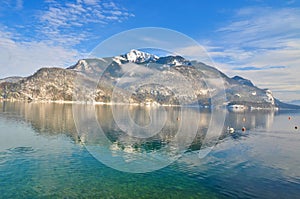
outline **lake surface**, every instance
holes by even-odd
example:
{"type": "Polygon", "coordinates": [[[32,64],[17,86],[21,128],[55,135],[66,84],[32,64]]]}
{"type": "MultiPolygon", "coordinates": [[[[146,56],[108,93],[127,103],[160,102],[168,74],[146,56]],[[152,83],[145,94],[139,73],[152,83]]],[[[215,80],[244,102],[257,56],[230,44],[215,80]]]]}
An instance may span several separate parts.
{"type": "Polygon", "coordinates": [[[75,113],[77,109],[68,104],[0,103],[0,198],[294,198],[300,195],[300,112],[294,111],[282,111],[278,112],[266,111],[242,113],[233,113],[225,112],[226,118],[223,129],[216,142],[215,137],[207,135],[213,117],[209,111],[186,108],[173,107],[152,109],[148,107],[118,107],[113,110],[111,106],[97,106],[92,108],[88,106],[79,105],[92,114],[75,113]],[[199,158],[199,152],[209,149],[207,156],[199,158]],[[227,126],[235,129],[234,133],[227,132],[227,126]],[[95,121],[100,125],[96,128],[95,121]],[[247,131],[241,131],[244,126],[247,131]]]}

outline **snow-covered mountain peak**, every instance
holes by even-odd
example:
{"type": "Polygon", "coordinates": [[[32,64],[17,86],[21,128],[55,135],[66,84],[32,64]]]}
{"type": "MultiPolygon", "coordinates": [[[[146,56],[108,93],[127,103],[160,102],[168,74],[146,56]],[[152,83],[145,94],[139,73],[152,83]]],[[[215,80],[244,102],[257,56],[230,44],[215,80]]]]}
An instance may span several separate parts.
{"type": "Polygon", "coordinates": [[[155,55],[149,53],[143,52],[135,49],[131,49],[133,50],[129,50],[131,51],[124,56],[126,57],[128,61],[136,63],[142,63],[150,61],[156,61],[159,57],[155,55]]]}

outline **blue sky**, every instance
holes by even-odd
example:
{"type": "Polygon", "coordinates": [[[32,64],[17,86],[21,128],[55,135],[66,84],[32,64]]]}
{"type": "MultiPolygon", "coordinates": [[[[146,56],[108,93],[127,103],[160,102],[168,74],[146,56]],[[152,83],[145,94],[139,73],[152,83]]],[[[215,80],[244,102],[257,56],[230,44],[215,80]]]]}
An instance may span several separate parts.
{"type": "MultiPolygon", "coordinates": [[[[164,1],[145,0],[141,1],[133,1],[125,0],[121,1],[87,0],[60,1],[54,0],[36,1],[32,0],[1,0],[0,5],[0,78],[15,75],[26,76],[35,72],[38,68],[51,66],[66,67],[75,63],[78,59],[83,58],[101,42],[117,33],[134,28],[149,27],[157,27],[168,28],[185,34],[204,46],[220,70],[231,76],[240,75],[250,79],[257,85],[263,88],[270,88],[278,98],[286,101],[300,99],[299,69],[300,65],[300,2],[295,0],[279,1],[250,0],[228,1],[197,0],[183,1],[170,0],[164,1]]],[[[186,51],[193,55],[194,49],[191,45],[186,51]]]]}

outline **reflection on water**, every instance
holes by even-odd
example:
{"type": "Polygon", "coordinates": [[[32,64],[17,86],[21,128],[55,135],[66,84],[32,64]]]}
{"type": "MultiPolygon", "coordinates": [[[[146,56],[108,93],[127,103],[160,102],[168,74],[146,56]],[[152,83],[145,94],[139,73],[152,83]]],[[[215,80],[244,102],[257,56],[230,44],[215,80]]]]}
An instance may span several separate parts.
{"type": "MultiPolygon", "coordinates": [[[[212,119],[211,114],[208,110],[201,110],[190,108],[170,107],[158,108],[154,108],[134,106],[115,106],[113,111],[111,106],[102,105],[104,106],[96,106],[96,109],[91,109],[90,117],[94,117],[96,113],[97,121],[109,140],[113,143],[117,143],[124,148],[126,144],[132,145],[136,144],[134,148],[145,146],[149,150],[155,150],[170,142],[175,136],[178,142],[187,139],[188,135],[193,136],[196,129],[196,136],[191,145],[190,148],[194,150],[199,150],[201,146],[201,142],[206,134],[210,123],[212,119]],[[180,129],[185,136],[176,137],[180,129]],[[131,125],[135,123],[137,127],[131,125]],[[152,140],[154,143],[150,143],[152,140]]],[[[80,136],[82,132],[77,133],[73,117],[72,104],[38,103],[9,103],[5,102],[0,104],[0,109],[2,113],[0,117],[9,117],[9,114],[18,115],[20,120],[23,120],[31,125],[38,133],[46,135],[54,135],[63,133],[69,136],[76,142],[87,141],[82,137],[80,141],[80,136]]],[[[230,127],[234,128],[236,132],[241,132],[244,126],[247,130],[262,128],[260,129],[270,129],[273,123],[275,112],[271,111],[257,112],[239,113],[234,113],[228,112],[220,140],[229,135],[225,128],[230,127]]],[[[87,124],[91,118],[85,118],[87,124]]],[[[90,141],[96,141],[95,136],[90,141]]],[[[90,107],[87,105],[80,105],[85,106],[90,107]]]]}
{"type": "Polygon", "coordinates": [[[11,119],[15,119],[16,115],[26,122],[32,125],[36,132],[47,135],[52,135],[59,134],[63,133],[68,134],[76,138],[76,129],[74,123],[72,111],[72,105],[68,104],[60,104],[40,103],[42,104],[34,103],[14,103],[4,102],[0,104],[1,113],[0,117],[8,117],[8,118],[12,115],[11,119]]]}
{"type": "MultiPolygon", "coordinates": [[[[96,153],[122,157],[126,161],[119,163],[120,168],[115,168],[120,170],[124,169],[124,163],[133,160],[141,165],[141,159],[146,159],[143,153],[154,154],[156,159],[158,154],[161,158],[161,167],[166,166],[175,160],[186,151],[196,151],[204,148],[203,143],[205,136],[207,136],[209,125],[213,118],[211,114],[208,110],[200,110],[193,108],[167,107],[158,107],[122,106],[107,106],[75,105],[80,107],[81,112],[75,114],[80,117],[81,123],[75,127],[72,104],[32,103],[8,103],[4,102],[1,106],[3,116],[8,117],[12,113],[31,125],[34,130],[39,134],[50,135],[64,134],[70,137],[76,143],[87,146],[100,146],[103,148],[96,153]]],[[[228,112],[222,133],[219,137],[219,142],[230,136],[236,139],[242,136],[247,136],[247,132],[242,132],[243,127],[248,130],[260,128],[265,129],[269,129],[273,122],[275,113],[270,111],[264,112],[234,113],[228,112]],[[236,129],[234,135],[227,131],[228,127],[236,129]]],[[[205,145],[214,145],[217,141],[207,139],[205,145]]],[[[149,161],[145,161],[147,170],[151,168],[149,161]]],[[[157,166],[159,165],[156,161],[153,165],[157,166]]],[[[152,155],[150,161],[153,162],[152,155]]]]}
{"type": "MultiPolygon", "coordinates": [[[[206,110],[197,110],[188,108],[168,107],[164,109],[152,109],[140,107],[131,107],[119,106],[114,112],[111,106],[96,106],[94,111],[84,119],[88,127],[77,133],[73,117],[72,104],[0,103],[0,187],[1,197],[7,198],[62,197],[76,198],[80,197],[117,198],[138,198],[142,197],[151,198],[191,198],[234,198],[238,197],[247,198],[271,198],[275,197],[290,198],[300,194],[300,158],[299,154],[300,130],[293,127],[300,125],[300,112],[267,112],[227,113],[226,119],[221,137],[212,152],[206,158],[198,159],[198,152],[201,147],[212,117],[210,112],[206,110]],[[136,154],[155,154],[162,157],[168,148],[172,152],[185,151],[182,157],[169,166],[155,172],[144,174],[133,174],[120,172],[109,168],[97,161],[82,145],[95,146],[101,143],[98,132],[92,127],[91,118],[96,118],[97,123],[102,129],[108,141],[108,145],[104,145],[108,154],[130,159],[136,154]],[[152,125],[162,127],[154,130],[159,132],[154,134],[146,129],[152,125]],[[227,127],[235,128],[235,132],[231,133],[227,131],[227,127]],[[138,126],[130,126],[133,120],[138,126]],[[139,132],[129,130],[141,128],[139,132]],[[195,125],[197,130],[194,135],[193,132],[195,125]],[[246,131],[241,131],[244,126],[246,131]],[[180,136],[175,136],[181,131],[180,136]]],[[[89,110],[89,106],[84,107],[89,110]]]]}

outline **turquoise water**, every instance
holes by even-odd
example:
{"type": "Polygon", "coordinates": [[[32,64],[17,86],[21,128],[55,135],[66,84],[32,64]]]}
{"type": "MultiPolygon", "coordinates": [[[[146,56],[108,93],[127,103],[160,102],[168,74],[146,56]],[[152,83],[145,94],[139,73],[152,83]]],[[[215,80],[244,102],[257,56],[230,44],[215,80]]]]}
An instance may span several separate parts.
{"type": "MultiPolygon", "coordinates": [[[[191,145],[180,158],[164,168],[149,173],[127,173],[113,169],[98,161],[87,149],[77,133],[73,120],[72,105],[7,103],[0,106],[0,198],[255,198],[296,198],[300,193],[300,159],[299,152],[300,130],[295,128],[300,122],[300,114],[296,112],[257,112],[243,114],[227,113],[226,126],[231,126],[237,130],[234,134],[224,132],[219,141],[213,149],[205,158],[199,159],[198,154],[201,143],[201,134],[197,136],[191,145]],[[242,126],[247,128],[246,132],[241,131],[242,126]]],[[[121,149],[129,140],[120,139],[120,133],[115,129],[108,107],[98,108],[98,119],[104,123],[103,128],[114,143],[118,142],[121,149]]],[[[156,150],[160,156],[160,149],[169,143],[162,137],[160,143],[158,136],[134,146],[143,152],[150,153],[156,150]]],[[[200,120],[199,129],[205,129],[209,120],[210,113],[203,113],[200,120]]],[[[174,128],[167,123],[165,132],[173,132],[174,128]]],[[[177,118],[178,111],[172,110],[170,114],[177,118]]],[[[142,114],[142,110],[133,113],[142,114]]]]}

